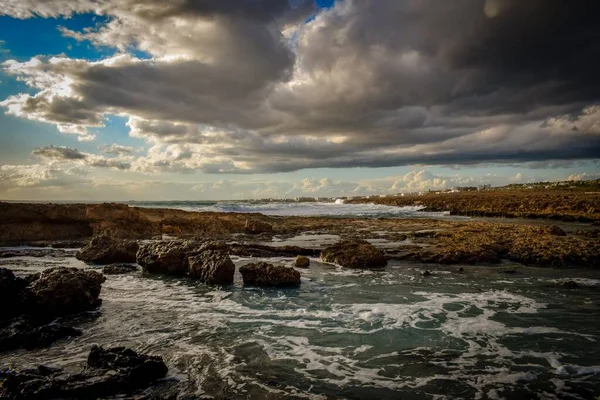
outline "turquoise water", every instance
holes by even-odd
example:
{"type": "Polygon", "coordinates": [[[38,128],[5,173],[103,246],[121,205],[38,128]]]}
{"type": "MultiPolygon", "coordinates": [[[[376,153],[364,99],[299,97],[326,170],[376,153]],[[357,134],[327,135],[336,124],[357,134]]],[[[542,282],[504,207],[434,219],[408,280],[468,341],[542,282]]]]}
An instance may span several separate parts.
{"type": "MultiPolygon", "coordinates": [[[[428,266],[434,275],[422,278],[423,266],[394,262],[383,271],[352,271],[314,261],[309,270],[302,270],[302,285],[296,289],[263,289],[244,287],[238,272],[233,286],[221,287],[208,286],[185,279],[146,275],[108,276],[102,292],[103,304],[96,318],[82,318],[84,336],[38,351],[19,351],[0,355],[0,363],[22,366],[46,362],[76,370],[84,360],[92,344],[123,345],[164,357],[183,394],[239,399],[288,398],[407,399],[449,398],[464,399],[595,398],[600,392],[600,273],[591,271],[521,268],[517,274],[502,274],[503,267],[465,267],[465,273],[458,273],[456,269],[428,266]],[[578,289],[559,288],[558,283],[570,278],[581,284],[578,289]]],[[[33,272],[54,264],[84,266],[73,258],[23,258],[2,259],[2,264],[20,273],[33,272]]],[[[235,258],[238,267],[251,260],[235,258]]],[[[290,265],[291,259],[269,260],[290,265]]]]}

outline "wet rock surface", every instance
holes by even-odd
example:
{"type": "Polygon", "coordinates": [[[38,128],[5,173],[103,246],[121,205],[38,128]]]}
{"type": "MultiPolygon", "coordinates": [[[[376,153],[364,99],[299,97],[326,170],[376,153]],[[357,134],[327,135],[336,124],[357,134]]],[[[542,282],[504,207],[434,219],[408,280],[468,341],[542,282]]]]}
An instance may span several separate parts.
{"type": "Polygon", "coordinates": [[[203,250],[200,254],[192,256],[188,258],[189,270],[189,276],[192,278],[208,284],[215,284],[224,285],[233,283],[235,267],[227,252],[223,250],[203,250]]]}
{"type": "Polygon", "coordinates": [[[85,262],[100,264],[121,263],[128,263],[136,261],[136,254],[139,248],[138,243],[131,240],[117,239],[104,235],[96,236],[84,247],[76,253],[76,258],[85,262]]]}
{"type": "Polygon", "coordinates": [[[301,268],[306,269],[304,268],[309,268],[310,264],[310,259],[304,256],[297,256],[296,260],[294,262],[294,266],[297,268],[301,268]]]}
{"type": "Polygon", "coordinates": [[[264,262],[258,262],[245,265],[239,268],[241,274],[245,285],[260,286],[296,286],[300,285],[300,273],[292,268],[277,266],[264,262]]]}
{"type": "Polygon", "coordinates": [[[250,234],[258,234],[272,232],[273,228],[271,224],[265,222],[258,219],[249,219],[245,221],[244,232],[250,234]]]}
{"type": "Polygon", "coordinates": [[[189,269],[188,258],[193,256],[200,251],[201,242],[195,241],[163,241],[146,244],[141,246],[137,253],[137,262],[146,272],[155,273],[160,273],[176,275],[186,275],[189,269]]]}
{"type": "Polygon", "coordinates": [[[116,263],[107,265],[102,268],[102,272],[106,275],[116,275],[133,273],[137,271],[137,266],[125,263],[116,263]]]}
{"type": "Polygon", "coordinates": [[[17,277],[9,270],[0,267],[0,301],[11,306],[0,308],[0,351],[22,348],[28,349],[47,346],[62,338],[78,336],[82,333],[77,329],[52,320],[56,317],[96,309],[101,303],[99,297],[101,286],[105,279],[103,275],[95,271],[61,267],[54,267],[46,270],[39,274],[33,274],[23,278],[17,277]]]}
{"type": "Polygon", "coordinates": [[[352,239],[339,242],[325,249],[321,253],[321,260],[330,263],[335,263],[347,268],[379,268],[387,265],[387,261],[382,251],[376,248],[367,241],[358,239],[352,239]]]}
{"type": "Polygon", "coordinates": [[[53,267],[42,272],[39,278],[33,281],[27,288],[30,295],[31,308],[34,313],[41,313],[45,315],[61,315],[96,309],[101,303],[99,296],[105,277],[99,272],[74,268],[58,267],[53,267]]]}
{"type": "Polygon", "coordinates": [[[132,350],[122,347],[118,347],[105,349],[97,346],[93,346],[88,357],[86,367],[80,373],[69,374],[60,369],[44,366],[40,366],[34,369],[18,370],[8,368],[0,371],[0,397],[12,399],[86,398],[102,398],[119,395],[134,395],[166,376],[168,369],[161,357],[139,354],[132,350]]]}

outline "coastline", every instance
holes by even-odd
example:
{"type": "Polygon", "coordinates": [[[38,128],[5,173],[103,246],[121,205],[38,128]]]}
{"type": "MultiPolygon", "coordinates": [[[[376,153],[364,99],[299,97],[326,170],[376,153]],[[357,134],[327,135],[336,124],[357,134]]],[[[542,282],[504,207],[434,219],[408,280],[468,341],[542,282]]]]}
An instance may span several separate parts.
{"type": "Polygon", "coordinates": [[[66,204],[0,203],[0,244],[7,246],[29,245],[39,243],[65,247],[61,242],[77,241],[82,244],[94,236],[108,235],[114,238],[140,240],[170,238],[208,240],[221,240],[238,243],[272,245],[276,242],[307,233],[334,235],[339,239],[365,239],[380,243],[388,259],[403,260],[425,263],[456,264],[496,264],[504,262],[545,267],[572,267],[595,268],[600,267],[600,230],[589,225],[573,224],[566,230],[549,223],[532,223],[526,219],[505,221],[499,220],[417,218],[380,218],[309,216],[271,216],[255,213],[241,213],[197,212],[163,208],[134,207],[117,203],[89,204],[66,204]]]}

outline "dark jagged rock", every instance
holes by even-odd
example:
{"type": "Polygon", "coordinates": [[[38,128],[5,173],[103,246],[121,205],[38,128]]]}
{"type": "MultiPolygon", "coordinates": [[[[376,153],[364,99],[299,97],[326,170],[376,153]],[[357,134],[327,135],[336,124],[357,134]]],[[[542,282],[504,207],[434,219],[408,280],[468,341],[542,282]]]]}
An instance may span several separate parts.
{"type": "Polygon", "coordinates": [[[139,246],[136,241],[121,239],[114,239],[108,236],[103,235],[101,236],[96,236],[84,247],[76,253],[76,258],[85,262],[101,264],[120,263],[128,263],[136,261],[136,256],[139,246]]]}
{"type": "Polygon", "coordinates": [[[262,257],[266,258],[273,257],[294,257],[298,255],[307,256],[317,256],[320,254],[320,250],[303,248],[296,246],[272,246],[253,244],[241,244],[235,243],[230,245],[230,254],[246,257],[262,257]]]}
{"type": "Polygon", "coordinates": [[[54,267],[43,271],[37,279],[27,287],[30,294],[32,312],[36,314],[53,315],[60,315],[91,310],[99,306],[101,302],[99,296],[105,277],[99,272],[74,268],[60,267],[54,267]]]}
{"type": "Polygon", "coordinates": [[[357,239],[358,240],[345,240],[337,243],[332,246],[325,249],[321,252],[321,259],[325,262],[338,264],[348,268],[375,268],[387,266],[387,261],[382,251],[381,251],[366,241],[357,239]]]}
{"type": "Polygon", "coordinates": [[[123,263],[116,263],[104,266],[102,270],[105,275],[115,275],[132,273],[137,271],[137,266],[129,264],[123,263]]]}
{"type": "Polygon", "coordinates": [[[302,269],[309,268],[310,264],[310,259],[305,256],[297,256],[297,257],[294,263],[294,266],[298,268],[304,268],[302,269]]]}
{"type": "Polygon", "coordinates": [[[247,219],[244,228],[244,232],[251,234],[256,234],[267,233],[272,232],[273,228],[271,224],[257,219],[247,219]]]}
{"type": "Polygon", "coordinates": [[[543,234],[546,234],[556,236],[566,236],[566,232],[562,229],[559,227],[555,225],[549,225],[551,226],[547,226],[540,228],[539,227],[539,232],[543,234]]]}
{"type": "Polygon", "coordinates": [[[88,357],[87,366],[82,372],[75,374],[67,374],[60,369],[43,366],[25,370],[5,369],[0,371],[0,398],[23,399],[75,398],[98,398],[121,395],[131,395],[153,384],[166,376],[168,370],[161,357],[138,354],[132,350],[121,347],[105,349],[94,345],[88,357]]]}
{"type": "Polygon", "coordinates": [[[24,311],[24,305],[27,294],[25,288],[29,283],[28,281],[17,277],[14,274],[11,270],[4,268],[0,268],[0,321],[9,319],[20,314],[24,311]]]}
{"type": "Polygon", "coordinates": [[[566,281],[561,283],[560,286],[571,289],[579,288],[579,284],[576,282],[572,280],[568,280],[566,281]]]}
{"type": "Polygon", "coordinates": [[[245,285],[264,286],[296,286],[300,284],[300,273],[292,268],[277,266],[264,262],[259,262],[257,263],[253,263],[242,266],[239,270],[242,276],[245,285]]]}
{"type": "Polygon", "coordinates": [[[233,283],[235,269],[235,265],[231,260],[227,252],[222,250],[205,250],[199,254],[188,258],[189,270],[189,277],[197,279],[205,283],[224,285],[233,283]]]}
{"type": "Polygon", "coordinates": [[[433,274],[429,271],[427,270],[423,272],[422,275],[424,277],[428,277],[432,275],[433,274]]]}
{"type": "Polygon", "coordinates": [[[8,323],[4,326],[0,328],[0,352],[10,350],[21,348],[26,349],[33,349],[42,347],[46,347],[63,338],[80,336],[82,332],[75,328],[56,323],[42,324],[39,320],[24,318],[19,318],[8,323]]]}
{"type": "Polygon", "coordinates": [[[28,349],[47,346],[62,338],[67,337],[79,336],[82,331],[52,321],[53,317],[77,312],[90,310],[97,307],[101,302],[98,296],[105,278],[102,274],[89,270],[82,270],[75,268],[56,267],[45,270],[40,274],[34,274],[21,278],[16,276],[9,270],[0,268],[0,301],[11,306],[0,308],[0,351],[22,348],[28,349]]]}
{"type": "Polygon", "coordinates": [[[188,258],[194,256],[204,249],[201,248],[202,242],[194,241],[164,241],[142,245],[137,253],[137,262],[146,272],[155,273],[161,273],[177,275],[183,275],[187,274],[189,269],[188,258]]]}

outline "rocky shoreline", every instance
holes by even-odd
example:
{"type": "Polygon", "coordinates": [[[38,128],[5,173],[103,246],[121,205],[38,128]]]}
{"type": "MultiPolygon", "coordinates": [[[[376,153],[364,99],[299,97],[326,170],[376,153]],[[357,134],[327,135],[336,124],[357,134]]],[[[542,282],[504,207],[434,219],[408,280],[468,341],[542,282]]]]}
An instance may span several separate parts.
{"type": "MultiPolygon", "coordinates": [[[[494,266],[504,264],[503,270],[511,274],[516,266],[599,268],[600,264],[600,230],[589,226],[565,230],[555,225],[533,225],[471,220],[402,219],[298,217],[271,217],[258,214],[196,213],[177,210],[135,208],[120,204],[82,205],[20,204],[0,203],[0,236],[6,248],[0,250],[0,260],[22,255],[72,257],[103,268],[84,269],[60,267],[48,268],[40,274],[16,276],[8,269],[0,268],[0,301],[14,306],[2,308],[0,315],[0,352],[21,348],[30,349],[49,346],[56,342],[84,334],[71,317],[96,310],[101,306],[100,293],[105,274],[129,274],[141,269],[144,274],[160,274],[198,281],[210,285],[232,285],[236,269],[231,256],[259,258],[239,268],[244,286],[294,287],[302,284],[299,269],[311,268],[311,258],[348,269],[384,269],[389,261],[398,260],[423,264],[429,269],[435,264],[455,265],[456,272],[463,272],[463,265],[494,266]],[[286,240],[306,233],[315,236],[334,238],[332,243],[318,242],[304,246],[291,245],[286,240]],[[275,257],[296,258],[292,266],[284,266],[262,260],[275,257]],[[48,246],[15,249],[15,245],[48,246]]],[[[125,395],[150,393],[149,398],[163,398],[160,389],[172,397],[172,386],[161,383],[168,370],[161,357],[144,355],[125,348],[104,348],[93,347],[83,372],[73,374],[45,366],[26,370],[0,369],[0,397],[17,398],[82,397],[125,395]]],[[[577,289],[577,284],[572,282],[563,289],[577,289]]],[[[433,274],[424,271],[423,278],[433,274]]]]}

